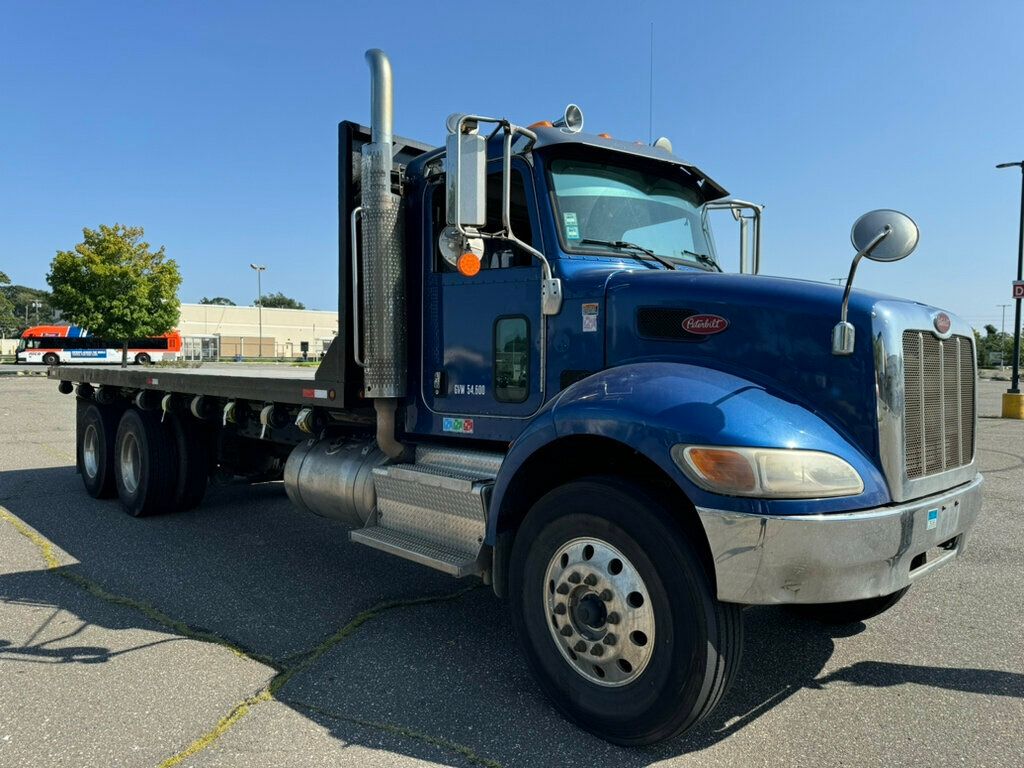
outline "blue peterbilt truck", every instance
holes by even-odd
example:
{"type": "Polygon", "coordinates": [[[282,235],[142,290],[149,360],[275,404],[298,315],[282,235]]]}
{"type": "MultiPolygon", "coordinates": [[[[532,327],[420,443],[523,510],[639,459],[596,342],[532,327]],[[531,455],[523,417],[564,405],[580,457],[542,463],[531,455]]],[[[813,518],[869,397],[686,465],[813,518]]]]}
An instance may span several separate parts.
{"type": "Polygon", "coordinates": [[[853,227],[854,258],[846,288],[760,275],[760,207],[734,199],[698,167],[675,156],[664,138],[651,146],[585,133],[581,110],[571,105],[560,120],[523,127],[499,117],[452,115],[442,148],[393,135],[391,67],[382,51],[370,50],[372,126],[339,125],[339,334],[319,368],[54,366],[49,375],[77,397],[77,464],[87,491],[97,498],[117,496],[130,514],[140,516],[196,506],[213,472],[279,480],[296,506],[351,525],[351,540],[459,577],[479,576],[508,602],[525,658],[553,705],[582,727],[619,744],[651,743],[680,734],[708,715],[727,690],[741,661],[743,605],[793,604],[826,621],[855,622],[889,609],[919,579],[957,558],[979,512],[981,481],[975,463],[976,377],[973,333],[965,322],[932,306],[851,290],[859,260],[893,261],[913,251],[919,234],[912,220],[891,210],[868,213],[853,227]],[[715,250],[707,214],[730,209],[742,226],[740,273],[725,273],[715,250]]]}

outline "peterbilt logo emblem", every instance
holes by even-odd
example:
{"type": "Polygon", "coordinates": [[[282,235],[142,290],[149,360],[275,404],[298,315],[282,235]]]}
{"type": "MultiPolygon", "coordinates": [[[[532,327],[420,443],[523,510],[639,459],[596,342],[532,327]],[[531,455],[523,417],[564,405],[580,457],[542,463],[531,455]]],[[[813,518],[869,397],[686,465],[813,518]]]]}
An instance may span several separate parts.
{"type": "Polygon", "coordinates": [[[682,329],[689,333],[699,335],[709,335],[716,334],[725,330],[729,324],[728,320],[720,316],[712,314],[698,314],[687,317],[681,323],[682,329]]]}
{"type": "Polygon", "coordinates": [[[948,332],[951,326],[951,318],[945,313],[938,313],[933,320],[933,324],[936,331],[940,334],[944,334],[948,332]]]}

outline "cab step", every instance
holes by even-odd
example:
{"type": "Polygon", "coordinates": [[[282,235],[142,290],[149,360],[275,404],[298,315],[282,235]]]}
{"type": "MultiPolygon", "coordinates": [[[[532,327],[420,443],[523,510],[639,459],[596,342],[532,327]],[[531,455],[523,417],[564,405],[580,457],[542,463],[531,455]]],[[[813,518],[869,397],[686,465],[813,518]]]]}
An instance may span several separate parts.
{"type": "Polygon", "coordinates": [[[502,459],[502,455],[431,447],[419,447],[415,463],[377,467],[373,471],[377,502],[375,526],[354,530],[350,535],[352,540],[437,569],[458,577],[483,573],[484,566],[478,562],[486,530],[488,503],[491,489],[502,459]]]}
{"type": "Polygon", "coordinates": [[[483,570],[478,562],[476,553],[469,553],[442,546],[407,533],[379,526],[353,530],[350,534],[351,540],[443,572],[458,578],[480,574],[483,570]]]}

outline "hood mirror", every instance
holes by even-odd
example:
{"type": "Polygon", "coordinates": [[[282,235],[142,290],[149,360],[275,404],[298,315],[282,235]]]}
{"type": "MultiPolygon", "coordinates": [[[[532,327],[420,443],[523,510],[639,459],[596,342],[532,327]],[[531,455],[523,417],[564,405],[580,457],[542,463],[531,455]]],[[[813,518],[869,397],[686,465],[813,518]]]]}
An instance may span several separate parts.
{"type": "Polygon", "coordinates": [[[851,241],[857,252],[852,262],[843,297],[840,322],[832,329],[832,354],[837,355],[850,355],[854,352],[855,334],[854,326],[847,321],[848,302],[858,264],[863,257],[880,262],[894,262],[909,256],[915,249],[919,240],[919,230],[915,222],[907,215],[894,210],[882,209],[866,213],[856,220],[851,231],[851,241]]]}
{"type": "Polygon", "coordinates": [[[851,231],[851,241],[857,252],[877,262],[894,262],[909,256],[916,248],[919,238],[919,231],[915,222],[907,215],[897,211],[884,209],[872,211],[863,215],[855,222],[851,231]],[[876,241],[883,232],[888,232],[882,239],[876,241]]]}

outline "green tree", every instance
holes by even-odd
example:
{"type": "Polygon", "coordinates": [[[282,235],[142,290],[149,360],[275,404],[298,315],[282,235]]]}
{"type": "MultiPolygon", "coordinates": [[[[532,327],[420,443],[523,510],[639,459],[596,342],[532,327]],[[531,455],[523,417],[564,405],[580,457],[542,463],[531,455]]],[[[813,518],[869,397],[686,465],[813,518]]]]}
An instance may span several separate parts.
{"type": "Polygon", "coordinates": [[[234,302],[228,298],[219,296],[210,298],[204,296],[200,299],[199,304],[208,305],[236,306],[235,302],[234,302]]]}
{"type": "MultiPolygon", "coordinates": [[[[0,292],[0,335],[16,335],[19,324],[17,318],[14,313],[14,305],[3,292],[0,292]]],[[[9,285],[10,281],[6,273],[0,272],[0,286],[5,287],[9,285]]]]}
{"type": "Polygon", "coordinates": [[[22,285],[0,285],[0,295],[4,296],[14,307],[13,312],[18,321],[18,334],[28,326],[53,322],[55,314],[51,294],[47,291],[22,285]]]}
{"type": "MultiPolygon", "coordinates": [[[[265,294],[262,298],[262,306],[270,308],[306,309],[304,304],[279,292],[275,293],[265,294]]],[[[253,302],[253,306],[258,306],[260,302],[258,299],[253,302]]]]}
{"type": "Polygon", "coordinates": [[[176,261],[166,257],[164,246],[153,252],[144,240],[144,228],[101,224],[98,230],[83,228],[83,241],[69,251],[57,251],[46,279],[53,291],[53,303],[69,321],[86,328],[96,336],[124,342],[129,338],[159,335],[170,331],[178,321],[180,305],[177,292],[182,280],[176,261]]]}

